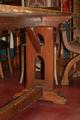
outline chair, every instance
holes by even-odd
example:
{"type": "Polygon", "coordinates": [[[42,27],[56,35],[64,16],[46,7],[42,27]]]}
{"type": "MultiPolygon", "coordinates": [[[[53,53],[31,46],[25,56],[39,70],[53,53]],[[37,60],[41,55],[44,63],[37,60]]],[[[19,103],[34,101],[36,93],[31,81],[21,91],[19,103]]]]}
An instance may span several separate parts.
{"type": "MultiPolygon", "coordinates": [[[[70,41],[69,42],[67,36],[66,32],[68,31],[72,31],[76,28],[72,27],[68,29],[60,28],[59,29],[60,33],[61,31],[62,36],[62,40],[65,47],[65,48],[71,52],[75,53],[77,55],[75,56],[70,60],[66,66],[64,71],[63,74],[62,78],[61,85],[69,85],[69,78],[68,80],[69,76],[69,73],[72,67],[76,65],[75,64],[80,60],[80,44],[78,40],[77,39],[70,41]]],[[[73,71],[73,73],[74,73],[74,72],[73,71]]]]}
{"type": "Polygon", "coordinates": [[[12,64],[11,64],[10,51],[9,43],[6,41],[4,40],[6,40],[6,36],[3,36],[3,33],[1,37],[0,35],[1,39],[0,37],[0,72],[1,78],[4,78],[4,74],[2,66],[2,62],[6,61],[7,59],[9,66],[10,72],[13,73],[12,64]],[[4,52],[5,50],[5,54],[4,52]]]}

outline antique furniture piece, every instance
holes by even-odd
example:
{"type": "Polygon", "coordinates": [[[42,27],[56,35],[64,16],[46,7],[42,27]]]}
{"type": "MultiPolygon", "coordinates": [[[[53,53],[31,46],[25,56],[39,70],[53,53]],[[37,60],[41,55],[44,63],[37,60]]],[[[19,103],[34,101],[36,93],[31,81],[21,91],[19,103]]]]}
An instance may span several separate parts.
{"type": "Polygon", "coordinates": [[[7,32],[4,36],[3,34],[1,35],[0,36],[0,72],[1,78],[2,78],[6,77],[4,75],[4,71],[2,67],[2,61],[5,62],[6,60],[9,66],[10,72],[13,73],[12,65],[11,61],[10,50],[10,39],[9,35],[6,34],[8,34],[7,32]],[[7,41],[6,42],[6,40],[7,40],[7,41]]]}
{"type": "MultiPolygon", "coordinates": [[[[54,77],[54,50],[53,35],[54,34],[53,31],[53,27],[43,26],[40,27],[30,28],[27,29],[28,34],[32,36],[32,35],[32,33],[34,37],[34,33],[36,36],[36,41],[39,41],[40,45],[41,43],[42,38],[41,40],[40,37],[41,35],[43,39],[43,45],[40,46],[40,52],[38,52],[34,51],[33,45],[32,47],[31,44],[30,40],[29,39],[28,41],[29,37],[27,37],[27,44],[26,48],[27,58],[27,79],[29,79],[29,81],[27,81],[27,85],[29,85],[26,87],[34,87],[32,86],[40,84],[44,87],[42,88],[49,90],[49,89],[53,89],[54,83],[54,79],[53,81],[54,77]],[[35,76],[37,75],[35,74],[38,74],[35,69],[36,69],[35,65],[40,63],[36,63],[38,58],[40,62],[41,59],[41,72],[43,72],[39,75],[43,76],[39,78],[35,76]],[[31,76],[30,74],[31,72],[31,76]]],[[[32,38],[30,37],[30,39],[34,39],[33,38],[33,37],[32,38]]],[[[39,66],[38,64],[37,66],[39,66]]]]}
{"type": "MultiPolygon", "coordinates": [[[[50,32],[51,36],[50,41],[51,39],[51,44],[53,40],[53,45],[51,47],[54,45],[54,36],[55,30],[54,28],[60,23],[71,18],[71,14],[69,13],[62,13],[58,11],[54,11],[49,9],[33,8],[21,7],[14,6],[0,5],[0,31],[5,30],[9,30],[14,31],[15,29],[19,30],[17,29],[25,28],[26,30],[26,55],[27,57],[25,66],[26,66],[26,90],[24,90],[22,94],[15,99],[14,98],[12,103],[11,101],[10,104],[0,110],[1,111],[0,114],[2,118],[2,120],[5,120],[4,112],[7,117],[7,119],[10,118],[10,115],[13,116],[14,113],[19,112],[19,108],[22,109],[24,109],[25,105],[30,105],[25,103],[31,103],[36,100],[42,97],[42,99],[51,101],[55,103],[58,103],[63,104],[67,101],[63,97],[59,95],[55,92],[53,91],[54,85],[54,62],[53,57],[55,57],[53,53],[54,53],[54,47],[52,50],[52,58],[50,66],[49,66],[49,59],[47,58],[47,63],[46,61],[45,63],[46,59],[44,59],[44,64],[48,64],[49,69],[48,70],[47,65],[46,66],[45,71],[49,70],[49,73],[47,78],[47,74],[46,75],[44,81],[45,82],[41,84],[39,91],[38,90],[34,90],[31,88],[35,88],[38,84],[39,86],[38,82],[35,82],[35,79],[33,74],[34,72],[33,68],[28,68],[33,66],[33,63],[30,67],[29,64],[31,64],[31,59],[29,55],[30,55],[28,49],[29,51],[28,47],[32,48],[34,49],[30,49],[35,52],[35,54],[37,54],[41,55],[41,48],[40,43],[36,38],[36,34],[34,33],[39,33],[43,34],[43,27],[46,33],[50,32]],[[49,76],[51,70],[53,70],[52,71],[49,79],[49,76]],[[43,92],[40,90],[42,86],[43,90],[43,92]],[[33,92],[28,92],[26,91],[29,90],[33,92]],[[9,110],[10,113],[11,114],[7,114],[9,110]],[[35,28],[35,32],[33,31],[35,28]],[[41,94],[40,95],[39,93],[43,93],[41,94]],[[29,76],[33,75],[32,76],[32,77],[29,76]],[[35,93],[35,94],[32,93],[36,92],[35,93]],[[53,33],[53,38],[52,36],[53,33]],[[33,40],[32,38],[33,35],[33,40]],[[40,29],[39,27],[40,25],[40,29]],[[53,63],[52,61],[53,59],[53,63]],[[53,76],[52,74],[53,72],[53,76]],[[38,93],[39,95],[38,97],[38,93]],[[15,110],[16,108],[16,112],[15,110]],[[51,68],[50,67],[51,65],[51,68]],[[51,91],[48,91],[49,90],[51,91]]],[[[47,52],[48,45],[48,43],[44,51],[46,54],[49,54],[48,50],[47,52]]],[[[34,54],[32,56],[33,57],[32,60],[34,60],[34,54]]],[[[46,38],[47,36],[43,35],[46,38]]],[[[48,39],[46,39],[46,40],[47,43],[48,39]]],[[[40,56],[43,57],[43,56],[44,55],[40,56]]],[[[45,58],[47,57],[48,57],[47,55],[45,58]]],[[[23,70],[22,73],[23,75],[23,70]]],[[[49,39],[49,35],[48,37],[49,39]]],[[[23,64],[22,62],[21,64],[23,64]]]]}
{"type": "MultiPolygon", "coordinates": [[[[67,31],[68,32],[76,30],[75,29],[75,27],[68,28],[68,29],[63,27],[61,30],[61,28],[59,29],[62,35],[62,37],[63,43],[67,50],[69,50],[69,51],[74,53],[76,55],[74,56],[73,56],[71,60],[70,60],[66,66],[65,70],[64,71],[61,83],[61,85],[69,85],[69,77],[70,71],[73,66],[74,69],[76,64],[79,60],[80,62],[80,50],[79,52],[80,46],[79,39],[77,39],[77,37],[71,41],[68,41],[67,31]]],[[[75,74],[76,70],[75,72],[75,68],[73,71],[73,74],[75,74]]],[[[61,25],[64,26],[64,24],[61,25]]]]}
{"type": "MultiPolygon", "coordinates": [[[[65,21],[65,20],[70,18],[71,17],[70,14],[66,13],[65,14],[58,11],[56,11],[45,9],[29,8],[25,7],[27,8],[23,8],[14,6],[5,6],[4,8],[4,5],[0,5],[0,22],[1,20],[0,25],[0,30],[13,30],[17,29],[30,27],[43,26],[47,26],[51,27],[49,26],[53,27],[53,33],[54,33],[54,27],[57,27],[58,24],[65,21]],[[5,9],[7,9],[6,11],[5,13],[5,9]],[[4,29],[3,27],[4,24],[4,29]],[[6,19],[6,23],[5,21],[6,19]]],[[[51,79],[47,79],[47,81],[45,81],[48,87],[48,89],[53,89],[53,85],[51,81],[53,81],[54,84],[54,77],[51,79]]],[[[35,85],[31,83],[34,83],[34,81],[32,81],[29,79],[27,79],[27,86],[30,87],[28,86],[32,87],[35,85]]],[[[38,48],[36,49],[40,49],[39,45],[37,44],[40,44],[36,41],[38,40],[34,41],[33,40],[33,45],[35,49],[38,48]]],[[[26,73],[26,76],[30,76],[28,74],[30,73],[26,73]]],[[[28,72],[27,63],[26,61],[26,63],[26,66],[28,72]]],[[[54,34],[53,34],[53,38],[54,38],[54,34]]],[[[53,72],[54,74],[54,69],[53,72]]],[[[54,41],[54,39],[52,40],[54,41]]]]}

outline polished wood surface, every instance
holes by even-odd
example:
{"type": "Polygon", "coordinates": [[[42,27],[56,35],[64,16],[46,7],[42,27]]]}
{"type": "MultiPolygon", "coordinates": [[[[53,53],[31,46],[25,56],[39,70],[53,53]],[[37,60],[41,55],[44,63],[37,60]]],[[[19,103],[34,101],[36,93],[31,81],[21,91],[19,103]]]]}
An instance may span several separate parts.
{"type": "Polygon", "coordinates": [[[40,53],[40,48],[41,50],[40,45],[40,44],[38,40],[38,37],[35,32],[34,28],[27,28],[27,32],[30,39],[32,43],[32,44],[34,47],[37,53],[40,53]]]}
{"type": "MultiPolygon", "coordinates": [[[[50,44],[50,48],[52,47],[53,48],[54,37],[53,36],[54,27],[57,27],[57,25],[65,21],[65,20],[69,20],[71,17],[71,13],[63,13],[59,11],[49,10],[51,9],[35,8],[22,7],[14,6],[4,5],[0,5],[0,30],[12,30],[22,28],[33,27],[40,26],[44,26],[51,27],[49,26],[53,27],[48,29],[49,30],[51,35],[50,37],[46,35],[47,40],[51,40],[53,42],[50,44]]],[[[28,66],[31,65],[33,64],[27,64],[31,62],[35,63],[34,60],[35,60],[33,55],[41,55],[35,52],[32,45],[30,38],[27,38],[26,43],[26,55],[27,57],[26,62],[26,66],[27,83],[26,87],[29,88],[33,87],[37,85],[36,81],[34,79],[34,66],[28,66]],[[32,79],[30,79],[30,74],[32,77],[32,79]],[[31,56],[30,52],[33,53],[31,56]],[[28,71],[29,74],[27,74],[28,71]],[[31,49],[28,48],[30,47],[31,49]]],[[[54,63],[53,57],[54,59],[53,51],[50,49],[50,55],[48,51],[47,53],[48,43],[44,51],[43,49],[42,52],[42,57],[45,58],[46,64],[46,70],[45,79],[46,77],[44,84],[40,82],[47,90],[53,89],[53,71],[53,61],[54,63]],[[46,50],[46,55],[45,57],[45,52],[46,50]],[[49,68],[49,72],[47,71],[49,68]],[[52,57],[52,58],[49,57],[53,56],[52,57]]],[[[23,109],[24,105],[27,106],[25,103],[25,100],[27,103],[27,100],[25,99],[23,99],[24,103],[22,103],[22,100],[18,101],[19,102],[15,101],[15,107],[14,105],[9,107],[9,106],[7,107],[10,112],[11,115],[13,111],[14,113],[14,109],[23,109]]],[[[36,97],[34,93],[32,93],[32,97],[29,97],[30,102],[28,102],[28,106],[29,105],[31,101],[32,103],[36,97]]],[[[0,119],[2,117],[3,120],[4,113],[3,115],[1,111],[0,119]]],[[[5,117],[7,116],[9,112],[7,112],[6,114],[5,112],[5,117]]],[[[41,96],[40,92],[39,91],[36,93],[40,95],[41,96]]],[[[47,28],[46,30],[44,32],[46,32],[47,28]]],[[[21,99],[20,96],[19,99],[21,99]]],[[[5,107],[4,110],[6,110],[5,107]]],[[[60,98],[55,98],[58,99],[60,98]]],[[[42,32],[43,33],[43,29],[42,32]]],[[[54,97],[54,94],[53,95],[54,97]]]]}
{"type": "Polygon", "coordinates": [[[36,8],[22,7],[16,6],[4,5],[0,5],[0,30],[5,30],[22,28],[36,26],[54,26],[61,22],[65,22],[63,21],[70,19],[71,17],[71,13],[65,13],[58,11],[48,9],[38,8],[36,8]]]}
{"type": "MultiPolygon", "coordinates": [[[[43,26],[43,27],[45,26],[50,27],[57,27],[58,25],[59,24],[66,21],[67,20],[71,19],[71,13],[65,13],[58,11],[46,8],[47,9],[39,8],[34,8],[24,7],[14,6],[4,5],[0,5],[0,30],[12,30],[22,28],[32,27],[43,26]]],[[[38,40],[33,40],[32,42],[32,40],[30,41],[34,44],[32,45],[35,46],[34,48],[38,49],[39,47],[38,43],[36,41],[38,40]]],[[[49,86],[49,83],[47,83],[47,87],[48,85],[50,88],[52,81],[49,86]]],[[[28,53],[26,55],[28,60],[28,53]]],[[[55,30],[52,28],[52,32],[53,31],[55,30]]],[[[30,58],[29,56],[29,60],[30,62],[30,58]]],[[[27,43],[26,46],[28,46],[27,43]]],[[[29,81],[29,80],[30,79],[26,80],[29,81]]],[[[47,46],[46,49],[48,48],[47,46]]],[[[32,71],[31,69],[30,72],[32,71]]],[[[51,76],[53,76],[52,74],[51,76]]],[[[54,39],[53,40],[54,42],[54,39]]],[[[27,47],[26,48],[27,50],[27,47]]],[[[28,70],[29,72],[29,69],[28,70]]],[[[48,77],[48,74],[47,75],[48,77]]]]}
{"type": "Polygon", "coordinates": [[[11,16],[18,14],[17,15],[23,14],[27,15],[26,14],[29,16],[33,16],[31,15],[36,16],[40,16],[47,15],[45,16],[52,15],[56,15],[54,16],[62,15],[63,13],[64,17],[66,15],[71,15],[71,13],[65,13],[58,11],[46,8],[38,8],[24,7],[15,6],[5,5],[1,5],[0,3],[0,15],[2,12],[3,16],[4,14],[8,14],[8,16],[11,16]],[[10,14],[11,12],[11,15],[10,14]]]}

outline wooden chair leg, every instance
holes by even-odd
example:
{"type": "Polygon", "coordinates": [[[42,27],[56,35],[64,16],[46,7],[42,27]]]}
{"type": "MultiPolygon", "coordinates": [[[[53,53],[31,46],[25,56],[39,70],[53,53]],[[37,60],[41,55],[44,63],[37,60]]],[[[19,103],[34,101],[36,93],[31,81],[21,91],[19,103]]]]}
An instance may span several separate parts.
{"type": "Polygon", "coordinates": [[[0,72],[1,78],[5,78],[4,77],[2,66],[1,61],[0,64],[0,72]]]}
{"type": "Polygon", "coordinates": [[[66,67],[64,72],[63,75],[61,83],[61,85],[69,85],[69,83],[68,74],[72,66],[73,66],[77,63],[76,62],[80,61],[80,55],[77,56],[70,60],[66,67]]]}
{"type": "Polygon", "coordinates": [[[57,59],[56,61],[57,56],[56,53],[57,55],[56,48],[56,44],[54,47],[54,74],[55,84],[58,85],[57,72],[57,59]]]}
{"type": "Polygon", "coordinates": [[[10,72],[13,73],[12,65],[10,55],[10,48],[7,48],[7,52],[8,62],[9,64],[10,72]]]}
{"type": "Polygon", "coordinates": [[[21,47],[21,75],[20,80],[20,84],[22,84],[24,75],[24,47],[21,47]]]}

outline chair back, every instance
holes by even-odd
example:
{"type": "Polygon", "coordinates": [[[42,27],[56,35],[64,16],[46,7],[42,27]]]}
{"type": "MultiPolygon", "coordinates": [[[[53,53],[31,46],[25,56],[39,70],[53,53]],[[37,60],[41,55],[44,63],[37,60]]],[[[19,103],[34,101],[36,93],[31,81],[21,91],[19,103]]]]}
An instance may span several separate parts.
{"type": "Polygon", "coordinates": [[[70,40],[69,39],[67,35],[67,32],[73,31],[75,28],[76,27],[72,27],[67,29],[63,28],[59,28],[59,30],[61,33],[62,37],[62,41],[66,49],[72,52],[76,52],[76,47],[78,47],[74,45],[73,40],[72,41],[70,40]]]}

